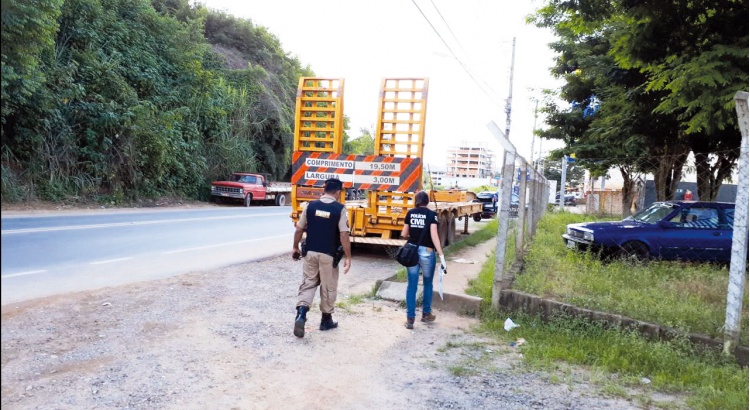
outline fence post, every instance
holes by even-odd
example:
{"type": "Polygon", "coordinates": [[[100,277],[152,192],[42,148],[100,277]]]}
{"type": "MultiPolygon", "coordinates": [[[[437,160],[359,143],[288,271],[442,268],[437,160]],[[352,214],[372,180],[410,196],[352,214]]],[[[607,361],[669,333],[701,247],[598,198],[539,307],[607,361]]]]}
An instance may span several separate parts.
{"type": "Polygon", "coordinates": [[[532,167],[526,166],[529,173],[529,178],[530,186],[528,187],[529,191],[529,208],[526,214],[526,224],[527,238],[531,239],[534,234],[534,216],[538,206],[536,202],[537,188],[537,183],[538,183],[535,169],[531,166],[532,167]]]}
{"type": "Polygon", "coordinates": [[[539,221],[542,217],[546,210],[547,205],[549,196],[549,192],[550,188],[548,182],[544,176],[542,172],[537,171],[537,176],[538,180],[537,187],[537,211],[534,216],[533,227],[532,227],[534,234],[536,233],[539,221]]]}
{"type": "Polygon", "coordinates": [[[516,221],[516,230],[517,228],[516,237],[516,261],[523,261],[523,251],[525,243],[526,210],[527,173],[529,168],[528,164],[524,159],[519,157],[521,164],[519,167],[520,172],[519,185],[519,196],[518,213],[516,221]]]}
{"type": "Polygon", "coordinates": [[[491,305],[494,310],[499,310],[500,293],[503,287],[505,259],[506,255],[505,251],[509,224],[510,204],[516,152],[515,148],[492,120],[487,126],[490,131],[498,140],[505,150],[501,188],[500,203],[498,230],[496,241],[495,264],[491,300],[491,305]]]}
{"type": "Polygon", "coordinates": [[[730,265],[724,337],[724,353],[729,355],[739,343],[741,314],[745,285],[745,275],[748,250],[748,220],[750,216],[748,208],[748,188],[749,178],[748,169],[749,165],[748,160],[749,153],[748,136],[748,92],[741,92],[735,93],[735,101],[739,127],[741,132],[741,146],[738,164],[739,178],[737,185],[737,193],[735,203],[735,215],[733,227],[732,249],[730,265]]]}
{"type": "Polygon", "coordinates": [[[565,191],[566,177],[567,172],[568,158],[565,154],[562,159],[561,170],[561,174],[560,193],[559,204],[560,210],[564,210],[564,204],[565,206],[564,200],[566,189],[565,191]]]}

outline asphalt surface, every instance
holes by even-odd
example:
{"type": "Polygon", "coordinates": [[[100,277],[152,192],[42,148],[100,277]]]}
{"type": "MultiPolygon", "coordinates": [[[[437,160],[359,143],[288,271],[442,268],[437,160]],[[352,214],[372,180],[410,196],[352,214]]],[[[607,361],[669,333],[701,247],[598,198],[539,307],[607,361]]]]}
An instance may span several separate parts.
{"type": "Polygon", "coordinates": [[[87,290],[167,277],[195,270],[209,269],[251,261],[282,253],[292,246],[293,225],[289,217],[291,207],[217,207],[188,210],[168,210],[96,211],[71,214],[3,216],[0,234],[2,239],[1,265],[2,305],[67,292],[87,290]]]}

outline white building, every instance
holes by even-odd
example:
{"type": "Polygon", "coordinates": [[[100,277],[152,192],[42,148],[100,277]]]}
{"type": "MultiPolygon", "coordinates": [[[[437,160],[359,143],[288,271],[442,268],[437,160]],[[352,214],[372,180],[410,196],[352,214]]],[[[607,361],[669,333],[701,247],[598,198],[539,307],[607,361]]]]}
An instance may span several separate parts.
{"type": "Polygon", "coordinates": [[[495,155],[488,147],[488,143],[478,142],[469,142],[463,141],[460,146],[450,148],[447,153],[446,164],[446,177],[461,178],[475,178],[484,180],[494,176],[493,168],[495,161],[495,155]]]}

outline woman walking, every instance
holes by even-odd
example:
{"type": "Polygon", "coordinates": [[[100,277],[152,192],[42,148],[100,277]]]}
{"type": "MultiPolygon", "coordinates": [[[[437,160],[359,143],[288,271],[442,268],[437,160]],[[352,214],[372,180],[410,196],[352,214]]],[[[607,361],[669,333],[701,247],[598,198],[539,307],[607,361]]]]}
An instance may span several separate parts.
{"type": "Polygon", "coordinates": [[[402,231],[401,236],[406,238],[408,242],[418,245],[419,263],[415,266],[407,268],[407,274],[408,282],[406,294],[407,318],[405,325],[406,329],[413,329],[416,313],[416,296],[420,271],[422,272],[423,280],[422,322],[433,322],[436,318],[431,309],[433,290],[433,282],[437,256],[439,256],[441,263],[441,269],[445,269],[446,264],[437,229],[438,223],[437,213],[427,208],[429,197],[425,191],[419,191],[415,197],[415,208],[408,211],[402,231]]]}

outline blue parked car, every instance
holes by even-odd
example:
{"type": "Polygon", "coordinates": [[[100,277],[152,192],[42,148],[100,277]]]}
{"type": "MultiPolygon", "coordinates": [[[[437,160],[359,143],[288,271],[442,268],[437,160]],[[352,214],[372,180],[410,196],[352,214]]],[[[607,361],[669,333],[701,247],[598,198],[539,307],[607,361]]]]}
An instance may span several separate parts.
{"type": "Polygon", "coordinates": [[[619,222],[580,223],[567,225],[566,233],[562,237],[567,247],[582,250],[589,249],[595,252],[601,252],[603,256],[630,257],[641,259],[650,259],[729,262],[731,258],[732,233],[735,203],[678,201],[655,202],[648,208],[619,222]]]}

